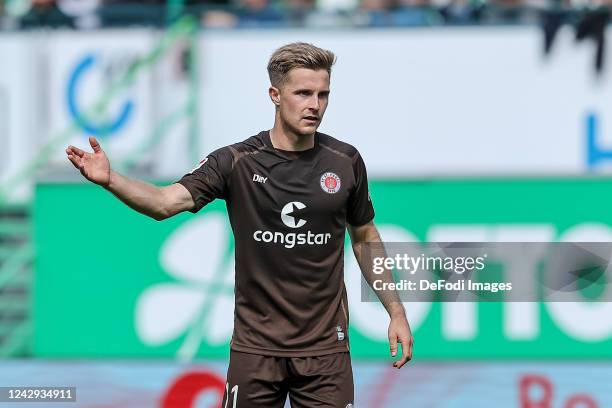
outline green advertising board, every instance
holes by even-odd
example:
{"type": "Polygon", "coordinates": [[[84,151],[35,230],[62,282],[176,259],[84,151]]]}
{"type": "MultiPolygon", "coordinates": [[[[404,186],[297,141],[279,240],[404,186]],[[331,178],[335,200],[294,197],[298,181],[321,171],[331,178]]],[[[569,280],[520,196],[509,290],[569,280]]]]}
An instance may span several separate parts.
{"type": "MultiPolygon", "coordinates": [[[[177,357],[185,359],[227,357],[233,324],[233,243],[223,201],[214,202],[196,215],[185,213],[159,223],[134,212],[101,188],[85,184],[39,184],[36,189],[35,210],[36,277],[34,294],[35,354],[42,357],[177,357]]],[[[523,242],[546,241],[612,241],[612,179],[530,179],[516,179],[401,181],[371,181],[370,188],[377,215],[375,221],[385,241],[518,241],[523,242]]],[[[612,358],[612,302],[553,303],[457,303],[421,302],[405,304],[415,338],[415,359],[559,359],[612,358]]],[[[379,303],[361,302],[360,272],[346,242],[345,279],[349,293],[351,351],[355,358],[388,358],[387,314],[379,303]]]]}

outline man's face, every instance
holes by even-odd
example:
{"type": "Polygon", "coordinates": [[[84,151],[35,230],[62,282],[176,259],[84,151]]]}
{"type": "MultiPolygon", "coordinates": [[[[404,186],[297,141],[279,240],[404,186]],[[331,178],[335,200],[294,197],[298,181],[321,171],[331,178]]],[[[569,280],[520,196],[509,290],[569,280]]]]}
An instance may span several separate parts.
{"type": "Polygon", "coordinates": [[[304,68],[295,68],[290,70],[284,83],[278,88],[270,87],[270,94],[273,100],[277,102],[280,116],[284,126],[297,135],[305,136],[314,134],[320,124],[328,104],[330,79],[327,71],[323,69],[315,70],[304,68]]]}

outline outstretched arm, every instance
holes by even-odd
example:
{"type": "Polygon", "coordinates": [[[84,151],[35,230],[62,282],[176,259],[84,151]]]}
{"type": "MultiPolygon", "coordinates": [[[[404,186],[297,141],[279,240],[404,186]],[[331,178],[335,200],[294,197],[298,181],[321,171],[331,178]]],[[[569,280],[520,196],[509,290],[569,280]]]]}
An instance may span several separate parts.
{"type": "Polygon", "coordinates": [[[148,183],[131,179],[112,170],[108,159],[95,137],[90,137],[89,141],[94,153],[90,153],[70,145],[66,150],[67,157],[86,179],[105,188],[130,207],[139,212],[157,220],[162,220],[183,211],[192,209],[195,205],[191,195],[185,187],[178,183],[163,187],[158,187],[148,183]]]}
{"type": "MultiPolygon", "coordinates": [[[[390,351],[393,358],[397,355],[397,346],[399,341],[402,347],[402,358],[392,364],[398,369],[412,359],[413,337],[405,314],[405,310],[396,292],[387,290],[385,291],[376,291],[377,295],[390,316],[390,323],[388,332],[390,347],[390,351]]],[[[349,226],[349,233],[351,238],[353,250],[358,261],[362,273],[371,288],[375,279],[382,279],[384,283],[393,281],[390,271],[386,271],[381,274],[374,274],[372,260],[370,259],[364,259],[363,248],[362,244],[376,242],[380,243],[381,239],[377,229],[372,221],[362,226],[349,226]]]]}

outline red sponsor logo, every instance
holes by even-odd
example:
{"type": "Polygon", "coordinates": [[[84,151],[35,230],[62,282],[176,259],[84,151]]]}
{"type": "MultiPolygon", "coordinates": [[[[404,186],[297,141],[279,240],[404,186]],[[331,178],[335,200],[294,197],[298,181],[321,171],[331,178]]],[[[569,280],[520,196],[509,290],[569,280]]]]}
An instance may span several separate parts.
{"type": "Polygon", "coordinates": [[[207,391],[211,391],[217,394],[218,398],[217,406],[221,406],[222,401],[225,389],[225,384],[224,379],[214,373],[205,371],[191,372],[185,373],[176,378],[162,397],[161,404],[161,408],[189,408],[194,407],[197,399],[200,394],[207,391]]]}
{"type": "Polygon", "coordinates": [[[597,402],[589,395],[579,393],[572,395],[561,405],[553,405],[554,397],[554,388],[552,382],[546,377],[539,375],[525,375],[520,380],[519,390],[520,408],[553,408],[557,407],[568,408],[599,408],[597,402]]]}

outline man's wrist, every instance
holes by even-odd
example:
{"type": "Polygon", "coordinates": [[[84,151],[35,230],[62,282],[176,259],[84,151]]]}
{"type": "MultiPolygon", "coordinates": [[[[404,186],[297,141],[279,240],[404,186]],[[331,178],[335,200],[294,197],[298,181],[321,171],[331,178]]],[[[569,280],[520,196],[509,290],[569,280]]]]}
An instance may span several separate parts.
{"type": "Polygon", "coordinates": [[[116,181],[117,173],[116,173],[112,170],[110,170],[109,175],[109,179],[107,184],[101,184],[102,187],[107,190],[112,191],[112,186],[114,185],[114,181],[116,181]]]}
{"type": "Polygon", "coordinates": [[[402,303],[400,302],[392,302],[389,306],[388,312],[391,319],[398,318],[405,318],[405,310],[402,303]]]}

